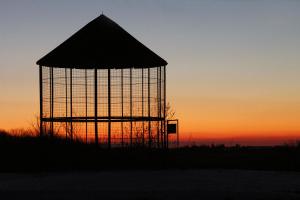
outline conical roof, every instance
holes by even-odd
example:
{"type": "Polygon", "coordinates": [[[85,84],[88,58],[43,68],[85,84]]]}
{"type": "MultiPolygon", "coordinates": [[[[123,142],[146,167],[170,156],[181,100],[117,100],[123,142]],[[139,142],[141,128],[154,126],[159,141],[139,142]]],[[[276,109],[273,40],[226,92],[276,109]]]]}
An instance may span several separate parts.
{"type": "Polygon", "coordinates": [[[137,40],[116,23],[104,15],[103,14],[98,17],[86,25],[68,39],[38,61],[36,65],[66,68],[104,68],[129,68],[133,67],[135,68],[163,66],[167,65],[167,62],[144,45],[137,40]]]}

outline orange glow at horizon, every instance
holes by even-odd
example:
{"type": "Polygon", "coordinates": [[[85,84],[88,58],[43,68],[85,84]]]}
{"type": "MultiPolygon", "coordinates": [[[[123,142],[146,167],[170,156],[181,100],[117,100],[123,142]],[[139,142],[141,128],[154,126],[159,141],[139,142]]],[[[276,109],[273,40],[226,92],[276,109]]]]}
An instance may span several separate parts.
{"type": "MultiPolygon", "coordinates": [[[[214,144],[212,143],[235,145],[235,144],[248,145],[268,145],[283,144],[292,141],[300,140],[300,128],[297,122],[299,112],[291,108],[285,107],[285,112],[280,108],[276,106],[276,110],[272,105],[265,107],[265,105],[260,108],[256,107],[251,110],[242,107],[238,110],[237,105],[233,106],[219,104],[215,102],[207,103],[201,103],[185,105],[179,105],[175,107],[179,121],[180,139],[183,144],[214,144]],[[203,113],[195,113],[196,110],[201,110],[203,113]],[[262,114],[264,110],[269,112],[262,114]]],[[[0,129],[5,129],[7,130],[21,128],[31,128],[32,123],[36,122],[35,116],[37,112],[33,113],[32,110],[37,110],[38,103],[33,107],[26,103],[16,104],[13,108],[3,107],[0,117],[0,129]],[[18,111],[19,115],[15,115],[18,111]]]]}
{"type": "MultiPolygon", "coordinates": [[[[282,96],[273,99],[262,96],[247,96],[239,93],[228,97],[228,95],[216,96],[216,94],[210,94],[210,97],[194,94],[189,96],[185,94],[174,98],[169,94],[172,108],[176,111],[176,116],[179,120],[180,138],[182,142],[191,144],[195,143],[200,144],[223,143],[228,144],[250,144],[254,145],[261,144],[271,145],[278,144],[282,144],[289,141],[295,141],[300,139],[300,107],[294,99],[282,96]]],[[[1,101],[0,129],[30,128],[32,123],[36,123],[36,116],[38,113],[39,101],[32,102],[20,100],[14,101],[1,101]]],[[[28,99],[37,94],[32,95],[28,94],[28,99]]],[[[173,87],[167,92],[172,93],[173,87]]],[[[277,96],[273,94],[272,97],[277,96]]]]}
{"type": "Polygon", "coordinates": [[[300,106],[297,102],[297,98],[283,97],[279,97],[272,99],[265,98],[263,94],[261,97],[250,97],[237,94],[238,98],[224,98],[225,95],[217,97],[206,98],[196,94],[192,98],[187,96],[181,96],[174,100],[174,105],[180,125],[181,139],[191,143],[195,142],[202,143],[235,143],[260,145],[265,144],[269,145],[280,144],[290,141],[300,140],[300,106]]]}

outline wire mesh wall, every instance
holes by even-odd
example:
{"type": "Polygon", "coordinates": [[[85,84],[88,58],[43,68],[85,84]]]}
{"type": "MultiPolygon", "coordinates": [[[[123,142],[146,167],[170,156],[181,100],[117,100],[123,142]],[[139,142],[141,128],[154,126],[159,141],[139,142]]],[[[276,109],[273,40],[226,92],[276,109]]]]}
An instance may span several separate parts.
{"type": "Polygon", "coordinates": [[[41,118],[43,133],[55,134],[67,139],[84,141],[88,143],[95,143],[106,146],[136,146],[163,147],[166,141],[165,132],[165,106],[165,66],[160,67],[148,68],[108,69],[87,69],[65,68],[40,67],[40,95],[42,116],[41,118]]]}

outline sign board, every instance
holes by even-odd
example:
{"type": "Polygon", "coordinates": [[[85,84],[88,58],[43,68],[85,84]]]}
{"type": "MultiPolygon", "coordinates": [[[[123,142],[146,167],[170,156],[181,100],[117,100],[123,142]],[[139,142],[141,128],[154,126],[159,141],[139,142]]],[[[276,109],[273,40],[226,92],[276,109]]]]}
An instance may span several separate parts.
{"type": "Polygon", "coordinates": [[[167,124],[167,133],[170,134],[176,134],[177,132],[177,124],[167,124]]]}

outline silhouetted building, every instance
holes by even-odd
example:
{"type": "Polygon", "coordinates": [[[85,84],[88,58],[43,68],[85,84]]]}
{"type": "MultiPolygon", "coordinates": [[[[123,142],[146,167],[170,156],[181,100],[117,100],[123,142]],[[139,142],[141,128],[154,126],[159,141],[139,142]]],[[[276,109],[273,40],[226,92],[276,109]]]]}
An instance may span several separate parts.
{"type": "Polygon", "coordinates": [[[71,139],[77,139],[111,147],[111,145],[124,146],[146,145],[150,147],[163,147],[166,143],[166,70],[167,62],[138,41],[112,20],[103,15],[101,15],[89,23],[37,62],[39,66],[40,82],[40,122],[41,134],[56,134],[71,139]]]}

